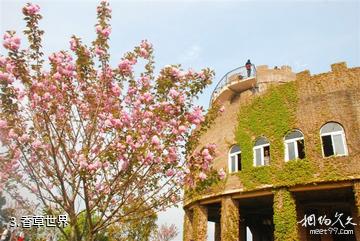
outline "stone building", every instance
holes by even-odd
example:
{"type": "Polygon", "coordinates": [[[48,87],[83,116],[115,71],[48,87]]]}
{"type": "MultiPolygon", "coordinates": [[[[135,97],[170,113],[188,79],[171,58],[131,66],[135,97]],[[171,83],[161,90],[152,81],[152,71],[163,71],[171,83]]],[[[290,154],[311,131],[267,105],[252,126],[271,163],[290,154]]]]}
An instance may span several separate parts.
{"type": "Polygon", "coordinates": [[[215,222],[214,239],[226,241],[240,240],[267,241],[309,240],[314,241],[360,241],[360,67],[348,68],[345,63],[332,64],[330,72],[315,75],[311,75],[309,70],[294,74],[289,66],[270,68],[266,66],[253,66],[251,72],[247,73],[243,67],[231,71],[222,78],[213,93],[210,104],[221,103],[226,109],[215,121],[208,131],[201,136],[201,146],[207,143],[216,143],[218,154],[213,165],[217,169],[224,168],[228,174],[225,180],[215,182],[203,192],[186,194],[184,225],[184,241],[198,241],[207,240],[207,222],[215,222]]]}

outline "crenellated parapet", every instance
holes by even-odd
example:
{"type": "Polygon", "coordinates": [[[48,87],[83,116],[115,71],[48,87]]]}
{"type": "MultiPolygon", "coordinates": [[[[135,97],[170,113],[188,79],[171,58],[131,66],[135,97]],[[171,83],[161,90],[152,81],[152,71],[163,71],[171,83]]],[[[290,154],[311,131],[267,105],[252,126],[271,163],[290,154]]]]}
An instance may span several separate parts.
{"type": "Polygon", "coordinates": [[[259,92],[262,92],[266,90],[268,86],[272,85],[273,84],[277,84],[286,83],[290,81],[294,81],[296,77],[295,73],[292,70],[290,66],[282,65],[284,66],[278,67],[270,68],[266,65],[259,65],[261,66],[257,66],[257,84],[259,92]]]}

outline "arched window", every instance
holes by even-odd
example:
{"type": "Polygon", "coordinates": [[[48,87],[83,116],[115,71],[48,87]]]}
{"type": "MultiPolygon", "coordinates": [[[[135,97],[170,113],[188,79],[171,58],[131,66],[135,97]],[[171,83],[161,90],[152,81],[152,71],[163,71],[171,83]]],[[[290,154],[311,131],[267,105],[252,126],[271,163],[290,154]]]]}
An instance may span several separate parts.
{"type": "Polygon", "coordinates": [[[258,166],[269,165],[270,163],[270,145],[267,139],[263,137],[261,137],[256,140],[253,150],[254,162],[254,166],[258,166]]]}
{"type": "Polygon", "coordinates": [[[333,122],[329,122],[322,126],[323,127],[320,129],[320,133],[322,142],[323,157],[335,156],[341,156],[348,155],[348,153],[346,143],[345,134],[343,128],[340,124],[333,122]]]}
{"type": "Polygon", "coordinates": [[[305,157],[304,142],[304,138],[302,133],[299,130],[295,130],[290,132],[285,136],[284,145],[285,143],[285,161],[287,161],[297,159],[304,159],[305,157]]]}
{"type": "Polygon", "coordinates": [[[239,146],[237,145],[233,145],[230,150],[229,155],[229,173],[237,172],[241,170],[242,166],[241,165],[241,150],[239,146]]]}

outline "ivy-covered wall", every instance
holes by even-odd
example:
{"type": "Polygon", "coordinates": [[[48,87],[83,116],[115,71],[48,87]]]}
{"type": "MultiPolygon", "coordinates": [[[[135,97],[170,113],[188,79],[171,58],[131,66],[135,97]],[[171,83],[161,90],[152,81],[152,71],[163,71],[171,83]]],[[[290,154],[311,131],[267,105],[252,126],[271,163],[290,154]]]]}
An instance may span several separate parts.
{"type": "Polygon", "coordinates": [[[202,195],[218,195],[227,190],[241,188],[246,191],[262,188],[270,185],[274,187],[287,187],[299,184],[305,184],[323,181],[334,181],[354,179],[360,179],[360,148],[358,136],[360,136],[359,121],[356,117],[360,114],[356,107],[360,100],[360,92],[356,91],[356,87],[360,87],[360,68],[347,68],[345,63],[332,64],[332,72],[311,76],[308,70],[296,75],[296,80],[284,84],[268,86],[266,92],[256,96],[241,95],[235,102],[225,103],[225,111],[224,116],[220,116],[213,127],[205,134],[205,142],[213,141],[219,146],[220,156],[216,161],[216,167],[227,169],[227,153],[230,147],[235,143],[240,145],[242,153],[242,171],[230,174],[225,181],[219,182],[211,180],[212,187],[204,189],[200,187],[190,195],[186,195],[193,201],[201,199],[202,195]],[[349,152],[349,157],[337,157],[323,158],[319,131],[322,125],[329,121],[336,121],[342,124],[344,128],[349,152]],[[304,135],[306,159],[284,162],[284,135],[294,129],[300,129],[304,135]],[[262,136],[266,137],[270,143],[271,160],[269,166],[253,167],[253,146],[256,139],[262,136]],[[234,141],[230,140],[228,130],[232,126],[226,121],[231,121],[236,127],[234,131],[234,141]],[[236,120],[232,117],[235,111],[238,116],[236,120]]]}
{"type": "Polygon", "coordinates": [[[242,150],[242,160],[243,170],[237,173],[245,189],[253,189],[258,188],[262,185],[285,186],[290,186],[314,178],[315,168],[309,160],[295,160],[284,163],[284,136],[290,131],[297,128],[296,121],[297,92],[295,82],[290,82],[285,84],[270,87],[266,94],[258,97],[247,106],[242,106],[239,112],[239,118],[238,127],[236,131],[236,139],[242,150]],[[266,137],[270,143],[270,166],[253,167],[253,146],[256,139],[261,136],[266,137]]]}
{"type": "Polygon", "coordinates": [[[189,210],[185,210],[184,218],[183,229],[183,240],[186,241],[190,241],[192,240],[193,230],[192,226],[193,220],[193,211],[189,210]]]}
{"type": "Polygon", "coordinates": [[[280,241],[300,240],[297,233],[296,208],[293,196],[287,189],[294,185],[346,180],[352,180],[357,183],[354,187],[354,193],[360,221],[359,185],[360,175],[360,147],[359,143],[360,129],[358,117],[360,113],[360,68],[347,68],[345,63],[339,63],[331,66],[333,71],[312,76],[307,70],[296,75],[296,80],[280,85],[266,86],[266,91],[257,96],[250,96],[247,92],[241,93],[238,99],[224,103],[225,107],[225,115],[217,119],[216,125],[209,130],[204,137],[203,143],[214,142],[219,145],[220,154],[216,161],[216,167],[227,169],[228,161],[228,150],[235,143],[240,144],[242,159],[242,170],[236,173],[229,174],[224,181],[212,181],[212,187],[196,190],[186,204],[191,206],[196,200],[216,198],[224,194],[231,195],[232,191],[237,196],[239,191],[243,192],[272,187],[274,195],[273,212],[274,210],[275,240],[280,241]],[[323,158],[320,135],[319,131],[322,125],[331,120],[340,123],[344,128],[349,155],[344,157],[337,157],[323,158]],[[300,129],[304,135],[306,159],[284,162],[284,135],[294,129],[300,129]],[[266,137],[270,143],[270,150],[271,158],[269,166],[253,167],[253,146],[256,139],[261,136],[266,137]],[[230,136],[229,131],[234,132],[234,139],[230,136]],[[235,122],[235,113],[239,116],[235,122]],[[237,127],[234,131],[231,123],[237,127]]]}
{"type": "Polygon", "coordinates": [[[274,175],[277,170],[282,168],[283,164],[283,156],[284,150],[283,137],[288,131],[296,127],[296,110],[297,100],[296,87],[293,81],[283,85],[270,87],[265,95],[256,97],[249,105],[241,106],[238,116],[238,126],[235,133],[237,143],[241,146],[242,164],[243,170],[238,173],[241,181],[246,189],[251,189],[263,184],[272,184],[274,175]],[[271,166],[253,167],[253,146],[256,139],[261,136],[266,137],[270,143],[271,166]]]}
{"type": "Polygon", "coordinates": [[[223,198],[221,204],[221,240],[232,241],[238,241],[239,239],[239,221],[240,223],[239,213],[238,202],[234,200],[230,197],[229,196],[223,198]]]}
{"type": "Polygon", "coordinates": [[[290,192],[284,188],[274,191],[274,205],[273,203],[274,215],[273,219],[274,221],[275,229],[274,233],[275,241],[299,241],[298,230],[297,219],[296,206],[294,198],[290,192]]]}
{"type": "Polygon", "coordinates": [[[198,204],[197,206],[196,204],[193,210],[193,218],[192,227],[193,235],[192,233],[193,240],[200,241],[206,241],[207,239],[207,227],[208,217],[207,208],[198,204]]]}
{"type": "MultiPolygon", "coordinates": [[[[285,150],[284,141],[284,136],[290,131],[299,128],[297,109],[300,91],[295,81],[284,84],[270,87],[264,95],[256,97],[252,102],[240,108],[238,118],[238,126],[236,130],[236,141],[241,146],[242,162],[243,169],[240,172],[236,173],[245,190],[250,190],[260,188],[264,185],[271,185],[274,187],[286,187],[298,184],[304,184],[321,181],[331,181],[349,179],[349,176],[355,177],[359,177],[359,172],[358,168],[351,168],[355,158],[343,157],[319,158],[314,153],[321,153],[321,144],[319,135],[309,136],[305,131],[305,148],[306,158],[301,160],[284,161],[285,150]],[[266,137],[270,143],[270,154],[271,158],[269,166],[254,167],[253,162],[253,146],[256,139],[261,136],[266,137]],[[316,140],[309,140],[312,138],[316,140]]],[[[321,125],[317,126],[320,130],[321,125]]]]}
{"type": "Polygon", "coordinates": [[[290,82],[282,85],[270,87],[265,95],[256,97],[249,105],[241,107],[238,116],[238,127],[236,131],[236,139],[241,148],[242,154],[242,165],[245,170],[253,167],[253,146],[255,139],[262,136],[267,138],[271,144],[271,165],[281,165],[282,162],[277,161],[283,156],[283,137],[288,131],[295,127],[296,119],[296,111],[297,99],[296,88],[294,82],[290,82]]]}

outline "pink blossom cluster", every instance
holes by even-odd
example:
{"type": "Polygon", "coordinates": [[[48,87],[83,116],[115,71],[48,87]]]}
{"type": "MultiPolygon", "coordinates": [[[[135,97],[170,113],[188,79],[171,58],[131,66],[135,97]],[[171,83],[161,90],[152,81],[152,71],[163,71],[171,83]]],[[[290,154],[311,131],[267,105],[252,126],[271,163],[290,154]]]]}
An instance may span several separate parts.
{"type": "MultiPolygon", "coordinates": [[[[208,144],[200,150],[194,152],[194,154],[189,158],[192,160],[187,163],[187,168],[184,172],[188,174],[184,179],[187,184],[191,186],[196,186],[197,181],[202,181],[206,180],[211,169],[213,160],[216,155],[216,145],[214,144],[208,144]],[[198,174],[196,179],[196,174],[196,172],[198,174]]],[[[219,170],[217,174],[222,180],[225,176],[225,173],[221,170],[219,170]]]]}
{"type": "Polygon", "coordinates": [[[57,52],[59,53],[54,53],[51,55],[49,57],[50,62],[56,66],[56,71],[57,71],[54,75],[55,79],[60,79],[63,77],[68,77],[66,78],[72,77],[74,76],[75,66],[73,62],[71,61],[73,60],[71,56],[65,52],[57,52]]]}
{"type": "Polygon", "coordinates": [[[26,15],[33,15],[37,14],[40,10],[40,6],[36,4],[28,3],[23,9],[23,13],[26,15]]]}
{"type": "Polygon", "coordinates": [[[142,40],[140,44],[140,47],[146,49],[147,50],[152,49],[153,46],[152,45],[148,40],[142,40]]]}
{"type": "Polygon", "coordinates": [[[97,33],[106,38],[108,38],[110,36],[111,32],[111,28],[109,27],[104,27],[104,29],[101,25],[97,25],[96,28],[97,33]]]}
{"type": "Polygon", "coordinates": [[[72,51],[76,51],[77,47],[78,49],[78,44],[76,39],[75,38],[71,38],[70,43],[70,48],[72,51]]]}
{"type": "Polygon", "coordinates": [[[130,75],[131,74],[133,70],[133,66],[136,64],[136,60],[134,59],[130,60],[128,59],[124,59],[121,61],[120,62],[118,66],[120,73],[121,73],[126,76],[130,75]]]}
{"type": "Polygon", "coordinates": [[[79,154],[79,155],[76,161],[80,170],[84,170],[90,172],[88,173],[93,173],[95,172],[104,165],[99,161],[97,160],[98,161],[91,162],[88,160],[84,154],[79,154]]]}
{"type": "Polygon", "coordinates": [[[223,168],[222,168],[218,170],[218,174],[220,179],[222,180],[226,177],[226,173],[223,168]]]}
{"type": "Polygon", "coordinates": [[[139,56],[146,59],[147,58],[149,57],[150,53],[152,50],[152,44],[147,41],[148,40],[143,40],[140,44],[139,52],[139,56]]]}
{"type": "Polygon", "coordinates": [[[95,52],[98,56],[102,56],[106,53],[104,49],[98,46],[95,46],[95,52]]]}
{"type": "Polygon", "coordinates": [[[14,51],[17,51],[19,49],[21,41],[19,37],[14,34],[16,33],[12,32],[8,32],[4,34],[3,39],[3,46],[7,49],[14,51]]]}
{"type": "Polygon", "coordinates": [[[204,121],[203,111],[202,108],[198,107],[196,107],[192,112],[187,115],[187,117],[188,121],[192,123],[192,124],[196,124],[197,125],[204,121]]]}

